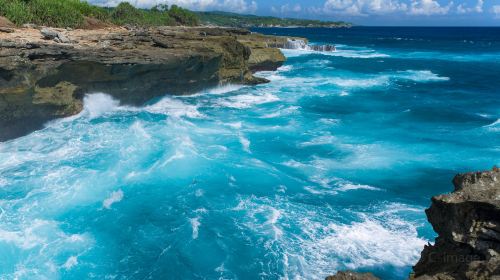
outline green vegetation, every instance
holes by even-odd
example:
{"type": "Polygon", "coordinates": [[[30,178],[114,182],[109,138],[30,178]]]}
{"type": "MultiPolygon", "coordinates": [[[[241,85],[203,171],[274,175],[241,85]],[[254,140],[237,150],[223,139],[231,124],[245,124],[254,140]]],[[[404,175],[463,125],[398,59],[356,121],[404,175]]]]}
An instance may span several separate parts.
{"type": "Polygon", "coordinates": [[[91,5],[84,1],[78,0],[0,0],[0,15],[7,18],[17,25],[21,25],[27,23],[56,27],[66,27],[77,28],[86,26],[86,18],[94,18],[106,23],[121,25],[152,26],[171,25],[183,25],[194,26],[199,24],[197,16],[190,11],[173,5],[170,8],[166,5],[158,5],[149,10],[145,9],[139,9],[126,2],[120,3],[116,8],[104,8],[91,5]]]}
{"type": "Polygon", "coordinates": [[[201,24],[234,27],[264,27],[277,26],[287,27],[291,26],[310,27],[347,27],[351,25],[344,22],[338,22],[298,19],[269,17],[221,12],[199,12],[195,13],[177,6],[158,5],[150,9],[139,9],[124,1],[114,8],[94,6],[83,0],[0,0],[0,16],[4,16],[17,25],[28,23],[56,27],[87,28],[88,18],[93,18],[107,24],[145,26],[160,26],[165,25],[170,26],[174,25],[195,26],[201,24]]]}
{"type": "Polygon", "coordinates": [[[246,28],[251,27],[290,27],[294,26],[299,27],[350,27],[351,24],[341,21],[337,22],[288,18],[280,18],[268,16],[244,15],[225,12],[196,12],[202,24],[233,27],[242,27],[246,28]]]}

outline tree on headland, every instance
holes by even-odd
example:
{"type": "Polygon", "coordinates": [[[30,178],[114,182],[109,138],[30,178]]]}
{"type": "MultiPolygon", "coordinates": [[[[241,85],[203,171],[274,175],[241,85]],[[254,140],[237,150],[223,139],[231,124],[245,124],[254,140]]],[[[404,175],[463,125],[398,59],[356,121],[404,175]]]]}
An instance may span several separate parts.
{"type": "Polygon", "coordinates": [[[67,27],[78,28],[85,27],[85,18],[93,18],[106,23],[120,25],[152,26],[171,25],[183,25],[194,26],[199,24],[198,17],[193,12],[175,5],[171,6],[161,4],[149,9],[139,9],[127,2],[123,2],[114,8],[108,7],[98,7],[81,0],[0,0],[0,16],[4,16],[17,25],[21,25],[27,23],[56,27],[67,27]]]}

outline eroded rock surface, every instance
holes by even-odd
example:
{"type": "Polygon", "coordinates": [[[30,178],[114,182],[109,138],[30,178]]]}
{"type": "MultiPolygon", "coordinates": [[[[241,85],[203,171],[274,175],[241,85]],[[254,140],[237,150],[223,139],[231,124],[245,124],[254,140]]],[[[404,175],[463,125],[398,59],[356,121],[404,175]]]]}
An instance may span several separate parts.
{"type": "Polygon", "coordinates": [[[81,111],[83,94],[95,92],[106,92],[124,104],[139,105],[155,97],[167,94],[187,94],[196,92],[204,88],[230,83],[255,84],[266,82],[267,80],[253,76],[252,71],[263,69],[273,70],[282,65],[285,59],[279,50],[257,43],[253,44],[259,37],[246,30],[239,29],[199,27],[195,28],[165,27],[142,29],[116,27],[91,30],[39,29],[29,28],[15,29],[14,33],[0,33],[0,141],[21,136],[41,127],[48,120],[72,115],[81,111]]]}
{"type": "Polygon", "coordinates": [[[325,280],[379,280],[379,278],[375,277],[373,274],[369,273],[360,273],[349,271],[341,271],[336,274],[332,276],[328,276],[325,280]]]}
{"type": "Polygon", "coordinates": [[[497,167],[491,171],[470,173],[457,175],[453,181],[455,189],[451,194],[440,195],[432,198],[432,205],[426,212],[429,221],[438,235],[435,244],[426,246],[419,261],[414,268],[415,275],[414,279],[422,280],[427,279],[475,279],[479,280],[500,279],[500,171],[497,167]]]}

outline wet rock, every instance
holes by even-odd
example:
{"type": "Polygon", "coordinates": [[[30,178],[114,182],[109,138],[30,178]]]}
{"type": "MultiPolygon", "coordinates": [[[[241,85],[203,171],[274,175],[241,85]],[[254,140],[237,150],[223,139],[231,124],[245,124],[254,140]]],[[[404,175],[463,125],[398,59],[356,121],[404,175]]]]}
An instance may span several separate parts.
{"type": "Polygon", "coordinates": [[[379,278],[375,277],[373,274],[369,273],[358,273],[350,271],[340,271],[335,275],[326,277],[325,280],[379,280],[379,278]]]}
{"type": "Polygon", "coordinates": [[[167,94],[188,94],[197,92],[205,88],[229,83],[256,84],[269,82],[265,79],[253,76],[252,70],[262,68],[277,68],[285,61],[284,56],[276,49],[269,48],[263,43],[257,46],[249,43],[257,41],[257,37],[244,39],[245,36],[255,36],[244,30],[219,28],[205,28],[164,27],[130,30],[116,27],[107,29],[62,31],[46,28],[35,30],[17,29],[15,33],[3,35],[0,41],[0,128],[0,142],[20,136],[42,127],[44,123],[51,119],[73,115],[81,111],[83,96],[90,92],[104,92],[111,95],[123,104],[140,105],[153,98],[167,94]],[[79,42],[69,44],[73,40],[79,42]]]}
{"type": "Polygon", "coordinates": [[[434,245],[429,245],[424,248],[419,261],[414,267],[414,279],[478,279],[500,279],[500,171],[497,167],[491,171],[477,172],[457,175],[453,181],[455,189],[452,193],[433,197],[431,207],[425,211],[429,221],[438,235],[434,245]]]}
{"type": "Polygon", "coordinates": [[[0,32],[7,33],[11,33],[15,32],[15,30],[11,28],[4,27],[0,27],[0,32]]]}
{"type": "Polygon", "coordinates": [[[50,28],[42,28],[40,31],[44,39],[49,40],[53,40],[57,38],[58,38],[59,33],[56,31],[50,28]]]}
{"type": "Polygon", "coordinates": [[[307,46],[312,50],[317,51],[327,52],[331,52],[336,51],[336,47],[333,45],[311,45],[307,46]]]}
{"type": "Polygon", "coordinates": [[[58,43],[64,43],[68,44],[73,42],[63,33],[50,28],[42,28],[40,31],[44,39],[49,40],[53,40],[58,43]]]}
{"type": "Polygon", "coordinates": [[[57,38],[55,40],[56,42],[60,43],[64,43],[68,44],[73,42],[66,36],[66,35],[62,33],[58,33],[57,38]]]}

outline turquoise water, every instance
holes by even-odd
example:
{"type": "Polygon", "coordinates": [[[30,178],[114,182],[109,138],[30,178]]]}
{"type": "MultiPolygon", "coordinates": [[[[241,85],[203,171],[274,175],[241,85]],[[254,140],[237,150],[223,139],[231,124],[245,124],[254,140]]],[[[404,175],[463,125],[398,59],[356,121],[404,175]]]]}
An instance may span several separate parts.
{"type": "Polygon", "coordinates": [[[372,271],[384,279],[401,279],[407,276],[425,244],[436,236],[423,214],[433,195],[450,191],[452,177],[458,172],[487,169],[500,162],[500,29],[353,28],[349,30],[264,29],[259,31],[273,34],[307,36],[315,43],[336,43],[340,48],[335,54],[286,49],[288,62],[276,72],[260,72],[272,83],[252,87],[230,86],[207,90],[193,96],[160,98],[143,107],[122,106],[103,92],[86,95],[84,112],[76,116],[52,122],[44,129],[21,138],[0,144],[0,279],[320,279],[341,269],[372,271]]]}

